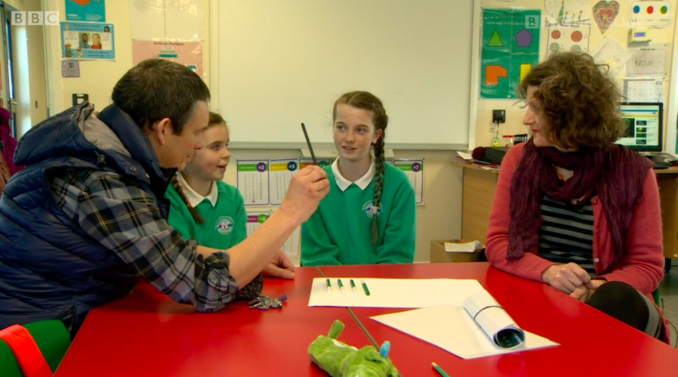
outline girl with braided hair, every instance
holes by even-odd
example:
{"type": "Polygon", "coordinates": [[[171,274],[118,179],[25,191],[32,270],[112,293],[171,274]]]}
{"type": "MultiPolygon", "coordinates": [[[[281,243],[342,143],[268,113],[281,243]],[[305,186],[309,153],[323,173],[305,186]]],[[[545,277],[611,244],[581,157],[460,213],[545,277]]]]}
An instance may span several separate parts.
{"type": "Polygon", "coordinates": [[[317,210],[302,226],[302,240],[301,265],[306,266],[350,264],[409,263],[413,261],[415,242],[415,207],[414,192],[405,174],[391,165],[385,163],[384,142],[388,118],[382,102],[370,92],[356,91],[344,94],[335,102],[333,112],[333,137],[339,156],[331,166],[325,167],[331,187],[328,196],[321,201],[317,210]]]}
{"type": "MultiPolygon", "coordinates": [[[[166,193],[171,205],[167,222],[186,239],[195,239],[199,245],[224,250],[235,246],[247,237],[246,228],[247,215],[244,206],[244,201],[238,189],[222,181],[231,155],[228,149],[229,131],[225,121],[219,114],[210,111],[208,125],[202,132],[202,148],[195,151],[193,156],[182,171],[175,174],[166,193]]],[[[293,264],[281,250],[263,271],[269,275],[285,278],[293,278],[293,264]]]]}

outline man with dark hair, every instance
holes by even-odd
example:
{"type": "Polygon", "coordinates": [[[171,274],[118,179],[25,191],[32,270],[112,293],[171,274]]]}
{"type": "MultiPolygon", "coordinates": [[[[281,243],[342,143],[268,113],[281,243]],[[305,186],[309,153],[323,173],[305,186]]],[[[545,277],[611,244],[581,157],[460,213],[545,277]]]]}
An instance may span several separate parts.
{"type": "Polygon", "coordinates": [[[164,196],[169,177],[184,165],[195,149],[200,149],[199,133],[207,125],[209,90],[196,74],[184,66],[164,60],[146,60],[127,72],[115,86],[112,97],[114,103],[97,114],[88,102],[73,107],[37,125],[20,140],[15,161],[27,167],[10,180],[0,200],[0,329],[12,324],[59,318],[75,332],[90,309],[126,295],[141,276],[176,301],[193,305],[198,311],[215,311],[237,297],[242,288],[260,289],[259,273],[272,260],[285,264],[290,263],[279,249],[292,232],[311,215],[328,190],[329,184],[322,169],[314,166],[295,174],[281,206],[255,233],[233,248],[221,251],[200,246],[193,240],[184,241],[166,222],[168,206],[164,196]]]}

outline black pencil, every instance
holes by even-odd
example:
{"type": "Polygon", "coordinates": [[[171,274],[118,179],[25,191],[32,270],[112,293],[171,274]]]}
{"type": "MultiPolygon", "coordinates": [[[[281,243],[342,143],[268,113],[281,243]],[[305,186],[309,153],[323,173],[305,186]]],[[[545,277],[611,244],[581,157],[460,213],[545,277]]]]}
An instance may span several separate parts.
{"type": "Polygon", "coordinates": [[[316,158],[314,154],[312,146],[305,127],[304,123],[301,123],[301,125],[305,138],[311,154],[313,162],[314,165],[318,165],[317,162],[316,158]]]}

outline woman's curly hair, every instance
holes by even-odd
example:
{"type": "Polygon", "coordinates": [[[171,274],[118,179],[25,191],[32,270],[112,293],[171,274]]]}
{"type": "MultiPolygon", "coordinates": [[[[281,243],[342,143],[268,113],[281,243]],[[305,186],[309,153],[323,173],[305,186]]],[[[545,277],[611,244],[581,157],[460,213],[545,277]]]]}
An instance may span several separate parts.
{"type": "Polygon", "coordinates": [[[552,144],[567,148],[592,147],[603,147],[615,142],[623,133],[623,122],[620,117],[619,104],[621,97],[617,84],[608,74],[609,69],[608,65],[596,64],[590,55],[579,53],[557,53],[552,55],[544,62],[534,67],[522,81],[517,90],[519,98],[526,100],[528,87],[538,87],[533,96],[538,101],[537,112],[544,122],[544,135],[552,144]]]}

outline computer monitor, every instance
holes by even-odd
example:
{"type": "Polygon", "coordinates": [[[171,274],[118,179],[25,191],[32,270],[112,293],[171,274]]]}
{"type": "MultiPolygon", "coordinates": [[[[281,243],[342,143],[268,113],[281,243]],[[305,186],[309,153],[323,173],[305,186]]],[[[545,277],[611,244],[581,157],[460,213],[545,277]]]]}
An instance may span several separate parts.
{"type": "Polygon", "coordinates": [[[633,150],[641,152],[661,152],[663,148],[662,138],[663,132],[662,128],[663,110],[663,103],[621,103],[620,106],[621,117],[624,122],[624,131],[623,136],[615,143],[626,146],[633,150]]]}

